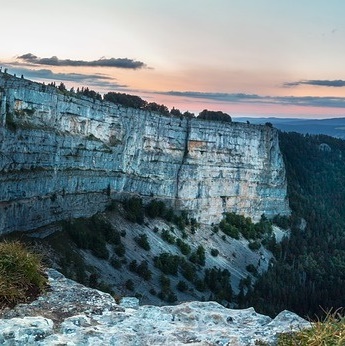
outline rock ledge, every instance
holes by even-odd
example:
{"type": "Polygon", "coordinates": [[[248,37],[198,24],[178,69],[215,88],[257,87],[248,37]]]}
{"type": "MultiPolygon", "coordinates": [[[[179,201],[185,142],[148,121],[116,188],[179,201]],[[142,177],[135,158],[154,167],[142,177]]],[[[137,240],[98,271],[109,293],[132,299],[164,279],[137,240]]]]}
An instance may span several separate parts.
{"type": "Polygon", "coordinates": [[[255,341],[259,340],[274,344],[278,333],[310,327],[310,323],[295,314],[288,311],[281,312],[275,319],[256,313],[253,308],[238,310],[226,308],[215,302],[189,302],[174,306],[139,306],[139,302],[134,298],[124,298],[119,306],[109,294],[85,287],[65,277],[53,269],[47,271],[51,289],[31,304],[20,304],[12,310],[3,311],[0,323],[0,344],[7,345],[150,345],[255,345],[255,341]]]}

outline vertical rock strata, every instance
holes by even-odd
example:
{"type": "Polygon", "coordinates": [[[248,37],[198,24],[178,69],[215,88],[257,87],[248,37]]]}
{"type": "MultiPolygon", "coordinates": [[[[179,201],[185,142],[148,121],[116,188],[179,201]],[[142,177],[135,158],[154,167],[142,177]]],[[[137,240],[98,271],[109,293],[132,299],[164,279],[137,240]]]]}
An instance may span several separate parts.
{"type": "Polygon", "coordinates": [[[0,233],[37,228],[52,222],[72,217],[88,216],[105,208],[110,198],[117,198],[137,194],[145,198],[158,198],[179,209],[187,210],[191,216],[204,223],[219,222],[224,211],[233,211],[258,219],[264,212],[267,216],[289,213],[286,191],[285,168],[279,148],[277,131],[269,127],[237,123],[212,122],[203,120],[168,117],[155,113],[123,107],[82,97],[78,98],[60,93],[55,88],[0,73],[0,233]]]}

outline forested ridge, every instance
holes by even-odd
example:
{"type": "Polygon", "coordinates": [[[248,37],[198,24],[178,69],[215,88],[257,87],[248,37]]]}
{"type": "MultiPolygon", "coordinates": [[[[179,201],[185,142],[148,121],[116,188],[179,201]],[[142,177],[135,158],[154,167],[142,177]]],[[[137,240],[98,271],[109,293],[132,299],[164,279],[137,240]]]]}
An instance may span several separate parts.
{"type": "Polygon", "coordinates": [[[273,316],[285,309],[291,310],[303,316],[313,317],[322,315],[324,310],[331,308],[338,308],[344,306],[345,288],[345,141],[324,135],[315,136],[280,132],[280,145],[286,166],[289,198],[292,215],[290,219],[291,236],[283,240],[281,244],[275,244],[272,248],[276,258],[268,272],[258,279],[252,291],[248,292],[245,306],[253,306],[259,311],[273,316]]]}

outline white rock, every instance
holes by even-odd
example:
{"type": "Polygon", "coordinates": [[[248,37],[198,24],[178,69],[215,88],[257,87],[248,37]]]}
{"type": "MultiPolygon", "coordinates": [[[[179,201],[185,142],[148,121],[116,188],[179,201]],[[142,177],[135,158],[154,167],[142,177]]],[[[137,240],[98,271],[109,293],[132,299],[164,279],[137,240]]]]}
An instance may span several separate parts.
{"type": "Polygon", "coordinates": [[[310,327],[310,323],[302,319],[297,315],[287,311],[280,313],[275,319],[256,313],[253,308],[238,310],[226,308],[215,302],[189,302],[174,306],[137,306],[137,301],[132,298],[122,300],[128,303],[128,307],[124,309],[117,306],[114,301],[110,306],[109,295],[103,294],[104,306],[99,291],[87,288],[66,279],[55,271],[49,270],[51,290],[44,295],[38,300],[28,305],[21,305],[5,315],[6,319],[0,320],[0,343],[6,345],[114,345],[122,346],[161,345],[254,345],[256,340],[266,341],[271,343],[275,342],[277,333],[286,332],[303,328],[310,327]],[[66,311],[58,317],[51,312],[55,309],[66,311]],[[96,309],[90,309],[90,302],[96,302],[96,309]],[[63,302],[63,294],[66,294],[66,302],[63,302]],[[19,319],[16,315],[25,316],[19,319]]]}

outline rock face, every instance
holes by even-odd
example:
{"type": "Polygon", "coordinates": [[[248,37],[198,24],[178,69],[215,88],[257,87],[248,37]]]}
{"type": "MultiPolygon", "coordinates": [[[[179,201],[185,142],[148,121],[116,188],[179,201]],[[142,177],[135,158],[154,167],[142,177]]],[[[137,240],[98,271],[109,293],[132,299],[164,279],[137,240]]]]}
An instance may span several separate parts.
{"type": "Polygon", "coordinates": [[[284,311],[273,320],[269,317],[256,313],[253,308],[240,310],[228,309],[214,302],[191,302],[173,306],[139,306],[137,298],[124,298],[118,306],[110,295],[84,287],[64,277],[56,271],[49,269],[48,273],[51,289],[37,300],[29,304],[22,304],[11,310],[4,312],[0,321],[0,344],[5,345],[127,345],[233,345],[255,345],[256,339],[274,344],[278,333],[291,331],[310,327],[310,323],[290,312],[284,311]]]}
{"type": "Polygon", "coordinates": [[[56,88],[13,77],[0,72],[0,234],[18,230],[28,230],[71,217],[89,216],[104,209],[110,198],[119,198],[136,194],[148,199],[153,197],[163,200],[175,208],[188,211],[190,216],[203,223],[219,222],[223,212],[232,211],[258,219],[264,213],[268,216],[289,213],[286,191],[285,169],[279,147],[277,131],[271,127],[236,123],[213,122],[204,120],[169,117],[146,111],[127,108],[108,103],[61,93],[56,88]]]}

